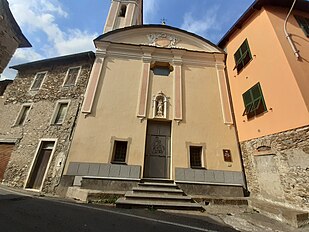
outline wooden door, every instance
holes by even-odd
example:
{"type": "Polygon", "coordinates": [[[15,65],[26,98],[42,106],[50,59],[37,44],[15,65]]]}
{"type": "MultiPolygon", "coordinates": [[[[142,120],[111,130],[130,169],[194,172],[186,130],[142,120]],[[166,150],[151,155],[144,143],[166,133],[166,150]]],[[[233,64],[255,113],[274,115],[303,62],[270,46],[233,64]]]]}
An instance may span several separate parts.
{"type": "Polygon", "coordinates": [[[171,122],[163,122],[149,121],[147,128],[147,133],[145,154],[144,175],[145,178],[169,178],[170,168],[170,161],[171,151],[170,147],[171,139],[171,122]]]}
{"type": "Polygon", "coordinates": [[[32,168],[31,174],[30,176],[26,187],[29,188],[36,189],[40,189],[42,185],[44,176],[47,170],[47,168],[51,155],[53,147],[53,142],[43,142],[40,149],[32,168]]]}
{"type": "Polygon", "coordinates": [[[4,174],[5,172],[13,150],[14,146],[14,144],[12,144],[0,143],[0,179],[1,181],[4,177],[4,174]]]}

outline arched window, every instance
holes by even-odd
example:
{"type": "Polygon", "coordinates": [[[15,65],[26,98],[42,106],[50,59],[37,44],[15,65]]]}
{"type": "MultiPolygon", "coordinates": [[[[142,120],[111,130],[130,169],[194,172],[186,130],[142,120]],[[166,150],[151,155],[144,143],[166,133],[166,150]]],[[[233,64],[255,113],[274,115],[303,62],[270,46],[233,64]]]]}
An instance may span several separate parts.
{"type": "Polygon", "coordinates": [[[154,75],[167,76],[169,76],[170,72],[174,71],[173,70],[173,66],[172,66],[167,62],[154,62],[151,66],[151,70],[153,71],[154,75]]]}
{"type": "Polygon", "coordinates": [[[120,12],[119,13],[119,17],[125,17],[126,13],[127,6],[125,5],[121,5],[120,12]]]}

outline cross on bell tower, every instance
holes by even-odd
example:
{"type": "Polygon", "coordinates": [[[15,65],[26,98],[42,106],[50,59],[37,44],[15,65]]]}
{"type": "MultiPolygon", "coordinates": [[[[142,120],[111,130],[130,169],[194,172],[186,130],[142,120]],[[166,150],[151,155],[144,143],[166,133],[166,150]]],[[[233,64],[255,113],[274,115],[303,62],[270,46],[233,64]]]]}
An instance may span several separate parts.
{"type": "Polygon", "coordinates": [[[143,0],[112,0],[112,1],[107,19],[105,25],[104,29],[104,33],[117,29],[135,25],[142,25],[143,23],[143,0]]]}

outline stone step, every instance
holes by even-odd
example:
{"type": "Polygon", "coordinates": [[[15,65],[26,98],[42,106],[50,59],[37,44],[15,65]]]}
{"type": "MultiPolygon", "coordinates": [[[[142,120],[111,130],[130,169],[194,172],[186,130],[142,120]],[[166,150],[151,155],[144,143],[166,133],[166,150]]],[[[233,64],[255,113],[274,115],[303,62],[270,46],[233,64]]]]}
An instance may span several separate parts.
{"type": "Polygon", "coordinates": [[[157,194],[138,193],[132,191],[128,191],[125,195],[126,199],[131,199],[148,200],[152,200],[171,201],[178,201],[189,202],[193,202],[191,198],[191,197],[183,195],[175,195],[157,194]]]}
{"type": "Polygon", "coordinates": [[[141,187],[146,187],[161,188],[172,188],[176,189],[174,188],[178,189],[178,186],[174,183],[161,183],[157,182],[159,183],[151,182],[146,182],[142,183],[137,184],[141,187]]]}
{"type": "Polygon", "coordinates": [[[168,183],[173,184],[174,182],[174,180],[167,179],[157,178],[142,178],[140,181],[140,183],[145,183],[147,182],[152,183],[150,182],[155,183],[168,183]]]}
{"type": "Polygon", "coordinates": [[[183,191],[181,189],[173,188],[165,188],[159,187],[161,188],[149,187],[134,187],[132,188],[133,192],[140,192],[147,193],[152,194],[150,193],[161,194],[167,194],[165,195],[171,194],[184,195],[183,191]]]}
{"type": "Polygon", "coordinates": [[[200,205],[196,203],[188,202],[178,202],[170,201],[150,200],[136,200],[124,198],[119,198],[116,202],[116,207],[121,208],[142,208],[163,209],[169,209],[190,210],[195,210],[204,211],[203,207],[200,205]]]}

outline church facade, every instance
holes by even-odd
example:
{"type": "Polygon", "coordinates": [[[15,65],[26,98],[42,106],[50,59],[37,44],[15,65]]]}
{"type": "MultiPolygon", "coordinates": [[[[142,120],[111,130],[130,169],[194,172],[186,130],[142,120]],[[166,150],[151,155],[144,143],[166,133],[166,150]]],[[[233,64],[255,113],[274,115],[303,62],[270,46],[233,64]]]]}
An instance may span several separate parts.
{"type": "Polygon", "coordinates": [[[162,179],[173,180],[189,194],[214,194],[230,196],[242,196],[245,183],[235,127],[231,110],[228,88],[224,69],[226,56],[225,52],[210,42],[192,33],[164,25],[142,25],[142,1],[112,1],[103,35],[94,40],[96,48],[96,59],[93,66],[82,109],[77,124],[62,180],[62,186],[75,185],[90,189],[113,190],[128,190],[142,179],[162,179]]]}

